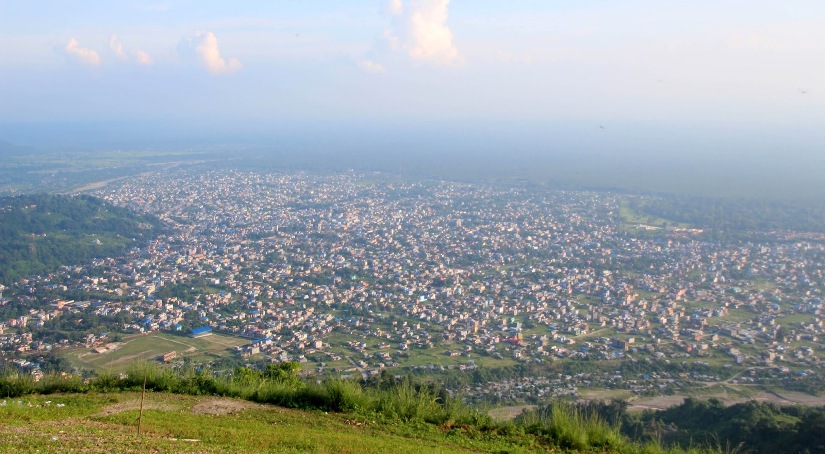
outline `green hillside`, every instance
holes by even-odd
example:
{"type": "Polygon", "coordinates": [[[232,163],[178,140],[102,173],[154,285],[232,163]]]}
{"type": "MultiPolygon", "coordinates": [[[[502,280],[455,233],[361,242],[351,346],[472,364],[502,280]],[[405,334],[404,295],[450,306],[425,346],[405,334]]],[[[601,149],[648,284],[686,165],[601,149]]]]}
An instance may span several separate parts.
{"type": "Polygon", "coordinates": [[[238,367],[230,377],[218,378],[208,370],[164,371],[149,363],[139,363],[125,374],[102,374],[90,379],[49,374],[36,381],[31,375],[8,371],[0,377],[0,452],[358,452],[563,452],[631,454],[824,452],[822,434],[825,429],[825,408],[783,407],[754,401],[726,406],[717,400],[687,399],[683,404],[660,412],[628,413],[626,402],[573,402],[558,400],[524,412],[511,421],[494,421],[483,408],[470,407],[431,384],[386,376],[371,384],[332,379],[322,382],[300,380],[297,363],[272,364],[262,371],[238,367]],[[142,416],[140,409],[144,386],[146,390],[142,416]]]}
{"type": "Polygon", "coordinates": [[[60,266],[86,263],[94,258],[110,257],[122,254],[130,248],[144,244],[161,230],[161,223],[154,217],[139,214],[90,196],[27,195],[0,198],[0,282],[8,283],[22,276],[52,272],[60,266]]]}
{"type": "Polygon", "coordinates": [[[48,375],[37,381],[29,374],[7,372],[0,382],[0,452],[311,452],[315,453],[424,452],[564,452],[645,454],[723,452],[711,444],[666,448],[654,440],[635,442],[621,434],[619,425],[581,407],[562,402],[535,412],[522,414],[514,421],[493,421],[484,409],[469,407],[431,384],[389,377],[365,387],[356,382],[331,379],[320,383],[299,380],[297,363],[272,364],[264,372],[239,367],[230,378],[217,378],[207,370],[180,372],[159,369],[148,363],[141,363],[122,375],[104,374],[85,380],[77,376],[48,375]],[[141,392],[144,386],[147,391],[142,420],[139,424],[141,392]]]}
{"type": "Polygon", "coordinates": [[[453,437],[448,430],[431,427],[400,426],[351,418],[347,415],[294,410],[226,398],[185,396],[161,393],[148,393],[145,400],[141,436],[137,433],[141,393],[111,393],[107,394],[36,396],[5,400],[7,405],[0,408],[0,449],[4,452],[231,452],[361,453],[482,452],[529,452],[509,440],[475,440],[465,437],[453,437]]]}

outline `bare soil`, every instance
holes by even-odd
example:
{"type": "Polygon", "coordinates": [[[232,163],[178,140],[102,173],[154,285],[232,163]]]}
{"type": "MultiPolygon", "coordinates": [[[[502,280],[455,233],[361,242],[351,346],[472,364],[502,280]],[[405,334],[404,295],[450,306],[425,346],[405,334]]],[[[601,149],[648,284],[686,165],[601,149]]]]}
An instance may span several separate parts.
{"type": "Polygon", "coordinates": [[[220,415],[231,414],[244,411],[249,409],[264,408],[272,408],[254,403],[245,401],[230,399],[210,399],[212,400],[203,401],[198,403],[192,407],[192,412],[200,414],[220,415]]]}
{"type": "MultiPolygon", "coordinates": [[[[133,410],[140,410],[140,399],[134,399],[105,406],[98,415],[101,416],[107,416],[133,410]]],[[[168,411],[180,409],[180,406],[151,400],[146,400],[143,406],[144,410],[157,410],[168,411]]]]}
{"type": "Polygon", "coordinates": [[[525,410],[531,410],[536,408],[536,405],[522,405],[518,406],[513,406],[503,407],[492,409],[487,413],[490,417],[497,421],[507,421],[512,420],[515,418],[525,410]]]}
{"type": "MultiPolygon", "coordinates": [[[[728,405],[750,401],[766,402],[781,405],[825,406],[825,396],[814,396],[807,394],[787,391],[771,392],[767,392],[763,391],[747,397],[720,395],[709,395],[701,396],[702,399],[715,397],[718,398],[728,405]]],[[[683,402],[686,396],[661,396],[637,398],[631,401],[628,409],[632,411],[651,410],[662,410],[679,405],[683,402]]]]}

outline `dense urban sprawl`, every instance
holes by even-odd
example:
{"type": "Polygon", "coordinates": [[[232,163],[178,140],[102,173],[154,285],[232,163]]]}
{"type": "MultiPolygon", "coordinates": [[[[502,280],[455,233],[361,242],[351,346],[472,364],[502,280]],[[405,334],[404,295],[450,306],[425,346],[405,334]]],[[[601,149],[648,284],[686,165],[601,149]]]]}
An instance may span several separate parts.
{"type": "MultiPolygon", "coordinates": [[[[116,205],[156,215],[169,225],[168,233],[122,257],[100,258],[86,265],[65,267],[52,274],[22,279],[2,290],[1,304],[27,304],[29,313],[0,322],[0,344],[6,357],[39,374],[35,364],[24,359],[30,353],[84,347],[104,353],[119,347],[113,336],[162,331],[200,335],[219,333],[246,339],[232,354],[242,358],[303,362],[311,373],[371,377],[387,370],[474,372],[480,369],[573,362],[608,364],[604,370],[495,379],[465,386],[460,390],[470,397],[519,401],[576,393],[584,387],[619,388],[645,394],[717,382],[793,384],[821,374],[825,245],[815,240],[789,240],[784,232],[767,241],[721,243],[709,240],[699,229],[630,224],[619,213],[626,195],[555,190],[531,186],[395,181],[385,175],[357,174],[258,173],[229,170],[173,170],[120,181],[94,193],[116,205]],[[78,341],[38,337],[38,331],[61,317],[80,319],[93,315],[105,323],[101,331],[78,341]],[[633,373],[619,367],[619,359],[641,364],[633,373]],[[70,299],[65,296],[79,292],[89,298],[70,299]],[[672,370],[660,364],[682,365],[672,370]]],[[[170,352],[165,360],[178,361],[186,352],[170,352]]]]}

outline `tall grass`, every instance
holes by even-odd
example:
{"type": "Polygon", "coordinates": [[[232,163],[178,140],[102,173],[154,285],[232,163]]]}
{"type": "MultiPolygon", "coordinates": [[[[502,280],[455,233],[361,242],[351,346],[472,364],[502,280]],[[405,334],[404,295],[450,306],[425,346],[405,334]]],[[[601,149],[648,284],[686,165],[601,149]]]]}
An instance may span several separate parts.
{"type": "Polygon", "coordinates": [[[599,415],[582,411],[577,405],[560,401],[520,415],[516,422],[525,427],[528,432],[551,437],[562,447],[569,449],[582,450],[594,447],[614,448],[623,447],[628,443],[622,436],[619,428],[604,421],[599,415]]]}
{"type": "Polygon", "coordinates": [[[7,372],[0,380],[0,397],[17,397],[38,392],[38,384],[30,374],[25,374],[14,372],[7,372]]]}
{"type": "Polygon", "coordinates": [[[331,379],[323,382],[323,388],[326,395],[326,404],[329,410],[337,412],[353,412],[372,408],[374,404],[374,399],[366,393],[358,383],[350,380],[331,379]]]}

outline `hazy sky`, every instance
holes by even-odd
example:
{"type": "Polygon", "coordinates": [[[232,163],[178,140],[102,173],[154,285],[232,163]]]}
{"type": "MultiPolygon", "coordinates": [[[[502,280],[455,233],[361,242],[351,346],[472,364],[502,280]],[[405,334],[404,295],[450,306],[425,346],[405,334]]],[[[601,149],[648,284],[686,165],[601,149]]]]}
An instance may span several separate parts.
{"type": "MultiPolygon", "coordinates": [[[[819,147],[825,125],[825,0],[622,0],[412,0],[181,1],[86,1],[0,0],[0,123],[52,122],[75,123],[151,121],[236,132],[263,130],[293,121],[333,126],[354,123],[384,125],[494,124],[499,134],[538,133],[572,127],[597,129],[611,135],[627,127],[627,138],[641,137],[652,124],[665,135],[686,138],[700,130],[733,141],[753,134],[819,147]]],[[[667,143],[667,139],[646,136],[648,143],[667,143]]]]}

